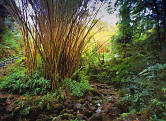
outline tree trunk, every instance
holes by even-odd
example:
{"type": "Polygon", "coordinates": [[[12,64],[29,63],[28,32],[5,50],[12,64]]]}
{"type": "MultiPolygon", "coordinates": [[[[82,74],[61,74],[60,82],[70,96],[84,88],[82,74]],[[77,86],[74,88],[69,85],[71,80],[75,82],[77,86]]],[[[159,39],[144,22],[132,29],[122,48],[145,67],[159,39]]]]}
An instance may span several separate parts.
{"type": "Polygon", "coordinates": [[[164,36],[164,40],[166,43],[166,1],[164,0],[162,1],[163,7],[163,20],[164,18],[163,22],[164,36]]]}
{"type": "Polygon", "coordinates": [[[156,17],[157,33],[158,39],[160,46],[162,45],[161,39],[160,28],[160,15],[158,7],[157,2],[156,0],[153,0],[154,10],[157,16],[156,17]]]}

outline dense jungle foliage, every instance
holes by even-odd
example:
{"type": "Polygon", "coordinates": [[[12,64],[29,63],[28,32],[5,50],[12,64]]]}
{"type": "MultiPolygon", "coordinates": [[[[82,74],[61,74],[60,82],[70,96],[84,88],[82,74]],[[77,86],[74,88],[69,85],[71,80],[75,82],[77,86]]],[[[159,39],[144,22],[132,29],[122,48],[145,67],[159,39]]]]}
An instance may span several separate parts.
{"type": "Polygon", "coordinates": [[[1,0],[0,3],[0,121],[9,121],[13,120],[24,121],[120,121],[165,121],[166,119],[166,32],[166,2],[163,0],[7,0],[9,1],[1,0]],[[105,4],[107,6],[105,9],[110,15],[118,11],[118,20],[115,26],[106,24],[105,22],[97,18],[99,12],[105,4]]]}

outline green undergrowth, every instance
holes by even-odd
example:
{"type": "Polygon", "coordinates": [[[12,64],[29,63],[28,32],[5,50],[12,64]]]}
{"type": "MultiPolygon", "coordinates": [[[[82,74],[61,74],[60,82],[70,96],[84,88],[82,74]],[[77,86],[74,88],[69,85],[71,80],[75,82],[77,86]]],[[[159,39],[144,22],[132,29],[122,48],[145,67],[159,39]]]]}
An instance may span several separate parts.
{"type": "Polygon", "coordinates": [[[90,90],[91,90],[91,87],[88,81],[89,80],[85,80],[78,82],[74,80],[68,79],[67,84],[67,86],[70,90],[73,96],[81,97],[85,95],[84,94],[90,90]]]}
{"type": "MultiPolygon", "coordinates": [[[[91,87],[89,83],[84,74],[80,72],[78,75],[77,79],[65,79],[62,84],[62,87],[53,91],[51,85],[51,80],[47,80],[42,77],[40,71],[35,71],[32,77],[29,78],[26,74],[25,76],[24,67],[24,59],[22,56],[22,58],[16,61],[12,66],[10,70],[9,75],[6,75],[2,81],[0,83],[0,90],[6,93],[19,94],[23,95],[24,94],[41,95],[45,95],[48,93],[53,92],[57,93],[57,97],[59,93],[62,98],[66,98],[63,96],[65,96],[63,88],[66,84],[67,86],[68,89],[69,87],[71,94],[71,96],[82,97],[87,91],[91,90],[91,87]],[[26,83],[23,82],[26,80],[26,83]]],[[[8,69],[7,71],[9,71],[8,69]]]]}
{"type": "Polygon", "coordinates": [[[56,98],[56,94],[55,93],[51,93],[43,96],[37,96],[33,97],[28,95],[23,96],[17,99],[14,99],[12,102],[12,110],[7,119],[12,120],[22,120],[25,118],[28,120],[45,120],[56,121],[58,120],[67,121],[68,118],[68,121],[78,121],[78,120],[77,116],[70,113],[64,112],[66,111],[65,106],[69,104],[64,103],[64,101],[60,101],[56,98]]]}
{"type": "Polygon", "coordinates": [[[109,61],[107,61],[103,64],[97,65],[97,66],[93,64],[89,65],[87,66],[89,66],[86,71],[88,76],[89,76],[91,81],[96,81],[104,83],[112,84],[116,84],[118,87],[122,87],[126,82],[127,78],[133,75],[137,75],[143,68],[147,66],[146,61],[146,57],[143,55],[139,53],[135,54],[131,55],[133,56],[126,57],[124,58],[123,56],[119,55],[118,57],[110,56],[111,60],[109,61]],[[137,61],[137,65],[136,63],[137,61]]]}
{"type": "Polygon", "coordinates": [[[55,93],[51,93],[43,96],[38,96],[34,97],[27,95],[24,96],[14,100],[12,103],[12,111],[8,118],[11,118],[16,120],[20,119],[21,120],[24,118],[29,118],[35,120],[39,119],[46,120],[52,120],[52,121],[56,120],[60,118],[67,117],[64,115],[68,115],[69,117],[74,119],[72,114],[60,114],[60,113],[63,109],[64,108],[62,104],[63,104],[63,100],[60,104],[59,101],[57,98],[55,93]]]}
{"type": "Polygon", "coordinates": [[[12,100],[12,111],[8,113],[8,117],[5,119],[12,120],[23,120],[24,118],[29,119],[29,118],[35,120],[39,119],[46,120],[50,120],[55,121],[61,119],[66,119],[66,117],[72,121],[78,121],[77,116],[69,113],[63,113],[63,110],[66,111],[64,105],[65,101],[67,101],[66,94],[65,96],[64,89],[64,83],[70,90],[70,94],[73,98],[73,102],[75,99],[82,98],[87,92],[91,90],[91,87],[86,77],[83,72],[79,72],[77,78],[70,79],[66,79],[62,82],[64,82],[59,90],[51,90],[51,81],[49,80],[44,79],[41,75],[39,71],[36,71],[33,76],[29,79],[28,80],[28,76],[25,76],[24,69],[24,58],[18,60],[13,64],[9,73],[10,74],[5,77],[5,80],[1,81],[0,84],[0,91],[4,93],[10,94],[9,99],[12,100]],[[18,96],[20,97],[16,98],[12,94],[15,94],[20,95],[18,96]],[[24,85],[24,81],[25,77],[27,78],[27,81],[24,85]]]}
{"type": "MultiPolygon", "coordinates": [[[[117,44],[116,48],[110,57],[110,61],[105,61],[105,63],[96,64],[92,62],[92,63],[87,64],[87,68],[85,68],[85,72],[89,77],[91,81],[95,81],[115,85],[115,87],[119,89],[119,93],[120,93],[122,97],[118,103],[119,103],[122,115],[129,114],[141,114],[142,118],[147,120],[154,121],[158,120],[162,121],[166,120],[166,102],[165,104],[166,96],[166,83],[165,79],[166,73],[166,65],[164,62],[165,57],[162,56],[158,57],[159,51],[156,49],[152,50],[151,46],[155,47],[156,45],[154,43],[150,43],[148,38],[147,40],[135,43],[136,44],[129,44],[123,45],[117,44]],[[124,51],[124,46],[126,47],[124,51]]],[[[165,52],[159,52],[161,56],[165,52]]]]}
{"type": "Polygon", "coordinates": [[[47,112],[48,111],[54,110],[53,109],[53,102],[54,104],[58,102],[56,98],[53,96],[55,96],[54,92],[53,94],[48,94],[44,96],[40,96],[33,98],[35,97],[28,96],[28,95],[23,97],[19,99],[16,99],[13,103],[13,112],[14,114],[18,114],[18,112],[20,116],[25,116],[29,114],[30,114],[31,110],[33,113],[34,116],[36,112],[37,115],[38,113],[38,111],[42,111],[42,110],[47,112]]]}
{"type": "Polygon", "coordinates": [[[2,40],[1,38],[0,45],[0,61],[2,61],[11,56],[16,56],[21,53],[22,53],[21,50],[22,44],[20,40],[20,37],[18,36],[16,37],[17,33],[15,33],[10,30],[6,27],[4,32],[3,33],[2,40]],[[16,41],[14,38],[14,36],[18,39],[16,41]]]}
{"type": "Polygon", "coordinates": [[[18,71],[13,73],[5,78],[5,81],[2,82],[0,86],[0,89],[5,92],[16,94],[22,94],[29,93],[35,95],[39,95],[37,94],[41,95],[46,94],[49,89],[50,91],[50,85],[51,81],[50,80],[46,80],[42,77],[39,76],[38,72],[35,73],[34,76],[27,80],[27,81],[24,85],[24,81],[25,77],[28,78],[25,74],[24,70],[18,70],[18,71]]]}
{"type": "Polygon", "coordinates": [[[166,97],[166,84],[165,79],[166,73],[166,64],[157,64],[153,66],[150,66],[142,71],[140,72],[138,76],[134,76],[126,81],[128,83],[123,90],[122,94],[124,91],[124,90],[128,90],[125,94],[124,92],[124,96],[121,100],[121,103],[125,105],[129,105],[128,110],[130,113],[141,112],[144,118],[152,121],[161,120],[165,120],[166,118],[166,101],[165,103],[166,97]]]}

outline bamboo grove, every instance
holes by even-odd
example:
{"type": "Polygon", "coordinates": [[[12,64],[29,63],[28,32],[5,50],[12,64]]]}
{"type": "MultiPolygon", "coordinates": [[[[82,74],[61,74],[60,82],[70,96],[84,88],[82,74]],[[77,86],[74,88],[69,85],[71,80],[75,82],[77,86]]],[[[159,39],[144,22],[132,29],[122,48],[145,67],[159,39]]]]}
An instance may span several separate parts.
{"type": "MultiPolygon", "coordinates": [[[[70,78],[77,69],[79,64],[81,55],[91,37],[88,36],[89,33],[98,21],[92,22],[95,18],[97,11],[93,13],[91,17],[88,16],[88,7],[84,4],[88,4],[82,0],[78,1],[68,0],[69,1],[63,0],[21,0],[15,1],[9,0],[8,5],[11,14],[18,24],[24,46],[25,54],[24,53],[26,65],[25,68],[25,73],[31,77],[36,69],[40,69],[43,77],[52,81],[51,85],[53,90],[60,87],[62,81],[66,78],[70,78]]],[[[25,84],[27,79],[25,77],[25,84]]]]}

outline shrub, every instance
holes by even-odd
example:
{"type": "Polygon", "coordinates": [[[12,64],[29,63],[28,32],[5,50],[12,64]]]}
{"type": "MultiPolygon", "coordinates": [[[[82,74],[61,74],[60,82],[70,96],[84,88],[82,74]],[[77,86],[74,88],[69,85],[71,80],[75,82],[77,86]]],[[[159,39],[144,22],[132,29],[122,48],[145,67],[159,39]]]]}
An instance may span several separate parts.
{"type": "Polygon", "coordinates": [[[42,76],[41,78],[39,72],[35,72],[34,76],[30,78],[27,82],[28,83],[24,83],[24,80],[26,76],[25,75],[24,71],[22,70],[17,70],[17,72],[12,73],[12,74],[7,77],[6,77],[5,81],[3,81],[0,85],[0,89],[4,91],[11,92],[9,93],[23,94],[27,93],[35,95],[41,94],[40,95],[46,94],[50,89],[51,91],[50,83],[51,85],[51,81],[49,80],[45,80],[42,76]]]}
{"type": "Polygon", "coordinates": [[[88,84],[88,80],[81,80],[80,82],[74,81],[76,80],[66,79],[67,85],[70,89],[70,91],[71,91],[73,96],[82,97],[87,91],[91,89],[91,87],[89,83],[88,84]]]}
{"type": "Polygon", "coordinates": [[[154,66],[150,66],[139,73],[139,74],[137,77],[136,75],[127,79],[126,82],[126,87],[130,92],[124,95],[124,96],[121,100],[122,103],[124,104],[128,104],[129,108],[129,111],[132,112],[133,110],[141,112],[144,118],[148,118],[153,121],[156,120],[160,120],[164,119],[165,115],[166,105],[165,101],[166,99],[165,89],[166,85],[165,78],[166,64],[155,64],[154,66]]]}
{"type": "Polygon", "coordinates": [[[28,95],[20,97],[20,98],[15,99],[12,103],[13,108],[12,110],[12,114],[13,118],[17,118],[15,119],[22,117],[31,116],[35,116],[33,117],[37,118],[37,116],[43,113],[45,114],[51,112],[49,111],[53,112],[55,111],[56,105],[58,101],[57,100],[53,95],[54,94],[48,94],[44,96],[35,96],[35,98],[32,97],[28,95]]]}

